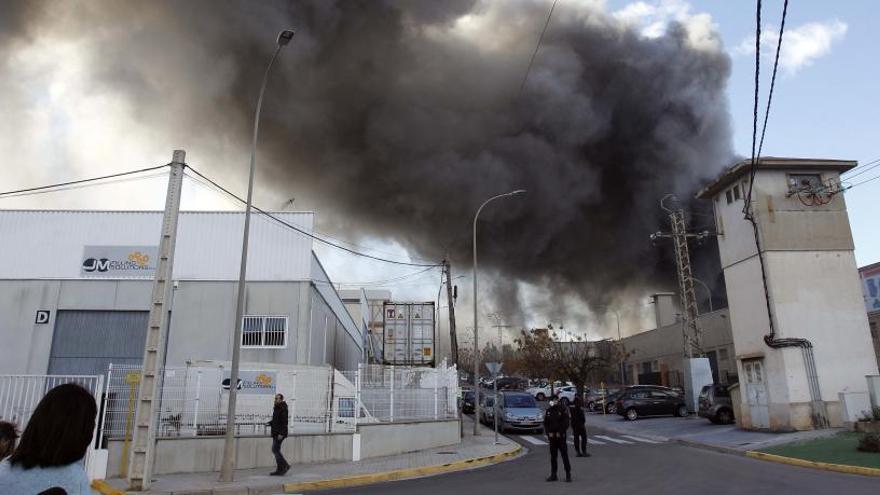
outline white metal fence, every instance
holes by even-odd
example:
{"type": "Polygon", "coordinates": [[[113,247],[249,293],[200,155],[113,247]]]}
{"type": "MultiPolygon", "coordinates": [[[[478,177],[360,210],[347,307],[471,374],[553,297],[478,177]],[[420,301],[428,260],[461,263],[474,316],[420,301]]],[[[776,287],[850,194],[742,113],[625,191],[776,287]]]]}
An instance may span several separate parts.
{"type": "MultiPolygon", "coordinates": [[[[361,366],[360,370],[340,372],[329,367],[288,366],[259,370],[241,370],[243,383],[239,390],[235,420],[236,434],[268,435],[275,393],[284,394],[288,407],[290,433],[324,433],[354,431],[358,423],[440,419],[456,417],[457,378],[455,369],[444,366],[440,368],[409,368],[374,366],[361,366]]],[[[225,434],[228,393],[228,372],[221,366],[168,367],[164,370],[159,401],[157,437],[216,436],[225,434]]],[[[109,438],[132,438],[140,373],[140,367],[128,365],[110,365],[105,396],[106,407],[103,436],[109,438]]]]}
{"type": "MultiPolygon", "coordinates": [[[[100,412],[100,401],[104,380],[104,376],[64,375],[0,375],[0,419],[15,424],[20,431],[24,431],[37,405],[48,392],[59,385],[70,383],[76,383],[87,389],[96,400],[96,409],[100,412]]],[[[92,473],[91,464],[94,453],[99,444],[94,437],[84,459],[87,472],[92,473]]],[[[97,420],[96,431],[93,435],[97,434],[97,420]]]]}

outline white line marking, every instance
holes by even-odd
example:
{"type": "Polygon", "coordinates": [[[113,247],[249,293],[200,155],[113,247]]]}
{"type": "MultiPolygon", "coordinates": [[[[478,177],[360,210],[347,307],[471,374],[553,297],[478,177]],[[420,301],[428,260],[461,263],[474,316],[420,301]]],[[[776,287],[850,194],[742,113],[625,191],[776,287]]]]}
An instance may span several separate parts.
{"type": "Polygon", "coordinates": [[[652,444],[658,444],[662,442],[659,442],[643,438],[632,436],[627,435],[623,435],[624,438],[626,438],[640,442],[652,444]]]}
{"type": "Polygon", "coordinates": [[[545,442],[534,437],[528,436],[521,436],[522,439],[534,445],[549,445],[545,442]]]}
{"type": "Polygon", "coordinates": [[[619,444],[632,444],[633,442],[617,439],[611,437],[599,435],[596,435],[593,437],[598,438],[612,442],[619,444]]]}
{"type": "Polygon", "coordinates": [[[604,445],[607,443],[600,441],[593,439],[595,438],[590,437],[588,439],[588,445],[604,445]]]}

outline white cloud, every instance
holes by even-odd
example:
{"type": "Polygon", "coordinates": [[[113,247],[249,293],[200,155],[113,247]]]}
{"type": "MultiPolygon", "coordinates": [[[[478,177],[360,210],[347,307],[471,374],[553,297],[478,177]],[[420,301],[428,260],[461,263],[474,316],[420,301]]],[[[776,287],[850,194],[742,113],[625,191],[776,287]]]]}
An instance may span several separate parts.
{"type": "MultiPolygon", "coordinates": [[[[811,65],[818,59],[830,53],[833,43],[843,38],[848,30],[847,24],[838,20],[807,23],[792,29],[788,29],[784,32],[779,64],[785,73],[794,74],[803,68],[811,65]]],[[[779,37],[778,30],[770,25],[763,29],[761,40],[762,55],[771,60],[775,57],[775,52],[779,37]]],[[[734,51],[739,54],[755,54],[755,36],[743,40],[734,51]]]]}
{"type": "Polygon", "coordinates": [[[692,14],[690,3],[683,0],[659,0],[652,2],[638,1],[630,4],[619,10],[612,13],[613,17],[623,24],[631,27],[640,28],[641,35],[648,38],[657,38],[664,35],[670,22],[678,22],[684,26],[688,34],[688,41],[693,48],[704,50],[715,50],[720,49],[720,42],[716,34],[717,30],[710,15],[705,13],[692,14]]]}

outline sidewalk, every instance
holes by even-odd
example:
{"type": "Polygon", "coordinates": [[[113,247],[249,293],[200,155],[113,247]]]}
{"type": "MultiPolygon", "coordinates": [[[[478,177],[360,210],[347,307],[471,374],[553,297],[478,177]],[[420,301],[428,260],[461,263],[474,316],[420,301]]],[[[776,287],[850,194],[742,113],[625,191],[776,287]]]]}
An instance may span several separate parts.
{"type": "Polygon", "coordinates": [[[733,453],[743,454],[748,451],[763,449],[773,446],[833,436],[843,431],[841,428],[784,433],[776,433],[742,430],[733,425],[716,425],[705,419],[692,415],[686,418],[666,417],[655,417],[643,418],[636,421],[626,421],[622,416],[595,414],[587,414],[587,428],[597,428],[620,434],[636,435],[659,441],[676,441],[682,444],[733,453]]]}
{"type": "MultiPolygon", "coordinates": [[[[143,494],[182,495],[187,494],[212,495],[216,494],[237,495],[295,493],[308,490],[337,488],[426,476],[478,467],[505,461],[518,455],[521,451],[520,444],[500,436],[500,444],[495,446],[493,431],[481,426],[481,435],[473,436],[473,422],[464,417],[464,436],[460,444],[405,454],[350,462],[315,464],[294,464],[288,474],[283,477],[268,476],[269,469],[235,471],[235,482],[223,483],[217,481],[219,473],[204,473],[165,475],[153,482],[149,492],[137,492],[143,494]]],[[[117,494],[126,488],[125,480],[113,479],[106,482],[111,489],[100,490],[106,495],[117,494]]]]}

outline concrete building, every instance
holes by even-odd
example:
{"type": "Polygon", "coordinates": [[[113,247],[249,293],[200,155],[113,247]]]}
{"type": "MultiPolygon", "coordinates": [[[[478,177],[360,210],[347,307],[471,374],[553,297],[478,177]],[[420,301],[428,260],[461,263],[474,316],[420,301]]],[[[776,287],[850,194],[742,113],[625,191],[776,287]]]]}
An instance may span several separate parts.
{"type": "Polygon", "coordinates": [[[862,284],[863,295],[865,302],[865,307],[867,312],[870,332],[878,365],[880,368],[880,263],[875,263],[859,269],[859,273],[862,284]]]}
{"type": "MultiPolygon", "coordinates": [[[[625,337],[621,341],[627,354],[625,362],[626,384],[651,384],[675,387],[683,386],[683,343],[682,322],[677,316],[672,293],[661,293],[653,295],[655,311],[656,328],[625,337]]],[[[715,383],[728,384],[737,382],[737,370],[734,358],[735,354],[728,310],[725,308],[698,316],[697,325],[702,330],[704,355],[709,359],[715,383]]]]}
{"type": "Polygon", "coordinates": [[[839,392],[867,392],[866,375],[877,374],[877,362],[860,289],[844,195],[839,193],[839,174],[856,166],[854,161],[764,157],[759,160],[751,206],[762,248],[757,252],[752,223],[743,218],[744,199],[749,187],[750,161],[739,162],[702,189],[696,197],[712,200],[718,234],[718,246],[726,285],[737,366],[743,392],[742,408],[736,412],[745,428],[787,430],[842,425],[839,392]],[[771,320],[776,334],[769,336],[771,320]]]}
{"type": "MultiPolygon", "coordinates": [[[[139,364],[142,359],[162,212],[108,211],[0,211],[0,236],[3,240],[3,254],[0,258],[0,340],[8,345],[0,346],[0,374],[104,374],[109,363],[139,364]]],[[[363,356],[363,328],[351,318],[312,249],[312,239],[264,216],[255,215],[251,226],[245,318],[242,339],[242,362],[308,365],[331,365],[339,369],[356,369],[363,356]]],[[[167,341],[166,364],[174,367],[197,361],[227,361],[231,356],[243,218],[240,212],[181,212],[173,271],[174,281],[167,341]]],[[[308,233],[313,229],[314,214],[285,212],[274,214],[308,233]]]]}

